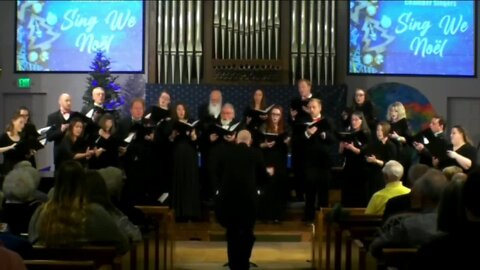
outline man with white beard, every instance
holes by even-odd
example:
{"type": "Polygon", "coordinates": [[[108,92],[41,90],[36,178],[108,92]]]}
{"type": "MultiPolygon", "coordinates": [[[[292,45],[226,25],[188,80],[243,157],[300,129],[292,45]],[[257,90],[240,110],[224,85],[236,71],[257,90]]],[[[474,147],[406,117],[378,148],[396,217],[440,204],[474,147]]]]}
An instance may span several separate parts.
{"type": "Polygon", "coordinates": [[[209,102],[201,105],[199,106],[198,113],[199,120],[202,122],[202,126],[204,126],[208,124],[210,124],[219,118],[220,113],[222,105],[222,94],[220,90],[216,89],[215,89],[211,91],[210,95],[209,102]]]}
{"type": "Polygon", "coordinates": [[[208,153],[211,147],[210,138],[209,134],[220,118],[220,114],[222,106],[222,95],[221,90],[215,89],[210,92],[209,101],[208,103],[201,104],[198,109],[198,118],[200,121],[198,126],[200,135],[199,140],[199,149],[201,156],[200,180],[202,188],[201,193],[202,199],[206,201],[210,201],[212,197],[213,193],[211,190],[212,188],[210,184],[208,179],[207,166],[207,159],[208,153]]]}

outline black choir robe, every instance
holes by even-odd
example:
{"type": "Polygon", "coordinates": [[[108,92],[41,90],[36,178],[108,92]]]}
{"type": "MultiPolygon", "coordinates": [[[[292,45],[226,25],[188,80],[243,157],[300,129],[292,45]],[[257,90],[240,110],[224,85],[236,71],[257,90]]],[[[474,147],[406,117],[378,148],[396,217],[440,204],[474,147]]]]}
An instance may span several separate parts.
{"type": "MultiPolygon", "coordinates": [[[[385,144],[376,139],[369,144],[365,150],[364,155],[369,156],[373,155],[379,160],[381,160],[385,163],[391,160],[397,160],[397,148],[395,144],[389,139],[386,140],[385,144]]],[[[367,163],[366,167],[368,179],[367,186],[367,194],[368,200],[377,191],[385,187],[382,171],[383,166],[379,166],[378,164],[367,163]]]]}
{"type": "Polygon", "coordinates": [[[417,142],[424,144],[424,149],[418,153],[419,159],[419,163],[427,165],[431,167],[433,166],[432,162],[432,158],[434,157],[440,160],[442,164],[447,157],[446,152],[450,143],[446,140],[444,132],[439,133],[434,135],[430,128],[422,131],[415,135],[412,139],[412,143],[417,142]]]}
{"type": "MultiPolygon", "coordinates": [[[[304,146],[305,144],[304,161],[305,189],[305,214],[304,219],[310,221],[314,219],[315,209],[315,201],[318,201],[319,205],[323,207],[327,206],[328,202],[328,190],[331,177],[331,172],[332,160],[330,154],[330,147],[335,141],[334,130],[334,125],[330,119],[323,117],[315,124],[317,126],[317,130],[312,136],[307,136],[306,132],[307,126],[304,122],[304,146]],[[325,133],[325,138],[320,134],[325,133]]],[[[309,122],[314,121],[310,117],[309,122]]]]}
{"type": "Polygon", "coordinates": [[[144,126],[144,121],[134,122],[132,118],[129,116],[124,118],[119,122],[118,129],[118,135],[122,145],[125,138],[132,132],[136,132],[135,138],[126,147],[126,153],[120,158],[120,162],[124,169],[127,177],[124,189],[124,199],[132,203],[144,203],[148,204],[157,203],[157,199],[161,195],[156,192],[160,189],[156,186],[161,182],[162,173],[158,171],[158,167],[154,163],[155,159],[153,158],[155,149],[153,141],[145,140],[145,136],[151,131],[144,126]]]}
{"type": "Polygon", "coordinates": [[[174,138],[173,145],[173,154],[172,158],[173,162],[173,168],[172,179],[173,183],[172,188],[172,206],[175,211],[176,217],[181,220],[198,220],[201,215],[201,207],[199,174],[197,148],[197,142],[192,140],[190,136],[191,130],[178,130],[175,121],[171,121],[173,125],[172,130],[175,130],[180,133],[174,138]]]}
{"type": "Polygon", "coordinates": [[[0,137],[0,147],[6,147],[16,143],[18,144],[12,149],[3,153],[3,164],[2,173],[5,175],[12,170],[15,164],[21,161],[28,160],[29,150],[26,143],[21,139],[21,137],[19,141],[14,141],[10,138],[5,131],[0,137]]]}
{"type": "Polygon", "coordinates": [[[344,149],[343,154],[345,158],[345,164],[343,170],[342,205],[346,207],[366,207],[369,199],[367,189],[368,176],[366,170],[367,163],[364,154],[366,148],[370,141],[371,135],[361,130],[352,132],[353,140],[347,142],[352,143],[356,148],[360,149],[360,153],[357,154],[347,149],[344,149]]]}

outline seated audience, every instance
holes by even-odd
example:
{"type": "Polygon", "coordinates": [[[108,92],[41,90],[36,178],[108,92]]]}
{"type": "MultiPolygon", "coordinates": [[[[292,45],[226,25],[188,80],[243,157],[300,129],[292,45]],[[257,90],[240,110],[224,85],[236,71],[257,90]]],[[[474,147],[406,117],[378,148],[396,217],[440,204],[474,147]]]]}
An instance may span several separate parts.
{"type": "MultiPolygon", "coordinates": [[[[411,212],[416,210],[412,208],[411,202],[412,198],[411,193],[406,194],[394,197],[388,200],[386,204],[385,210],[383,214],[383,219],[384,221],[393,215],[405,212],[411,212]]],[[[428,166],[424,164],[416,164],[411,166],[408,172],[407,180],[409,181],[409,186],[413,187],[416,181],[429,170],[428,166]]]]}
{"type": "Polygon", "coordinates": [[[464,172],[463,171],[463,169],[457,166],[448,166],[443,169],[442,172],[449,182],[452,178],[455,174],[464,172]]]}
{"type": "Polygon", "coordinates": [[[440,200],[438,210],[438,215],[437,222],[438,230],[447,233],[455,232],[461,229],[465,224],[466,218],[465,213],[463,210],[463,205],[461,201],[461,197],[462,189],[464,184],[467,179],[467,175],[463,173],[456,173],[452,178],[449,184],[445,189],[440,200]]]}
{"type": "Polygon", "coordinates": [[[14,165],[14,169],[16,169],[20,168],[25,171],[29,173],[32,177],[34,181],[35,187],[34,198],[39,201],[44,202],[48,201],[48,195],[43,192],[39,190],[38,189],[40,184],[41,176],[38,170],[28,161],[22,161],[14,165]]]}
{"type": "Polygon", "coordinates": [[[370,246],[370,253],[377,258],[381,256],[383,248],[390,247],[416,247],[426,243],[438,235],[437,226],[437,208],[442,192],[448,183],[446,178],[438,171],[434,169],[430,169],[413,185],[412,194],[414,202],[418,203],[422,213],[413,213],[409,215],[399,215],[392,217],[386,221],[382,228],[379,236],[374,239],[370,246]]]}
{"type": "Polygon", "coordinates": [[[87,187],[87,198],[90,203],[94,203],[98,204],[104,208],[110,215],[122,233],[128,236],[131,241],[140,241],[142,238],[141,233],[138,227],[130,222],[127,216],[126,216],[117,208],[113,204],[110,199],[106,184],[103,178],[98,171],[87,171],[86,175],[87,187]]]}
{"type": "MultiPolygon", "coordinates": [[[[480,170],[474,169],[468,176],[461,189],[460,200],[461,207],[459,212],[451,211],[453,217],[442,219],[442,221],[450,222],[454,222],[453,227],[451,223],[446,227],[442,227],[443,230],[449,230],[446,235],[441,236],[420,248],[410,266],[410,269],[477,269],[478,265],[478,251],[475,247],[480,241],[480,170]],[[462,222],[462,215],[464,219],[462,222]]],[[[445,225],[439,221],[439,227],[445,225]]]]}
{"type": "MultiPolygon", "coordinates": [[[[24,258],[28,258],[31,254],[32,250],[32,246],[30,242],[24,238],[20,236],[14,235],[8,231],[8,223],[2,223],[2,220],[0,220],[0,247],[2,246],[8,249],[17,253],[24,258]]],[[[2,261],[0,258],[0,262],[2,261]]]]}
{"type": "Polygon", "coordinates": [[[409,193],[410,189],[404,186],[401,181],[403,174],[404,170],[402,164],[394,160],[389,160],[384,166],[382,172],[386,186],[381,190],[378,191],[373,195],[368,204],[365,212],[366,214],[381,215],[384,213],[385,208],[387,201],[393,197],[409,193]]]}
{"type": "Polygon", "coordinates": [[[132,223],[136,225],[146,225],[146,218],[142,211],[134,207],[134,205],[129,201],[121,197],[124,184],[124,177],[123,172],[121,169],[114,167],[108,167],[101,169],[97,170],[105,181],[106,186],[110,199],[114,206],[127,216],[132,223]]]}
{"type": "Polygon", "coordinates": [[[18,168],[9,172],[5,178],[2,189],[5,195],[5,202],[3,206],[3,221],[7,223],[9,227],[9,231],[14,234],[17,235],[28,232],[28,225],[31,217],[41,202],[35,199],[35,191],[36,189],[35,182],[31,175],[27,171],[22,168],[18,168]]]}
{"type": "Polygon", "coordinates": [[[98,204],[94,203],[89,203],[86,196],[87,189],[85,173],[81,164],[76,161],[70,161],[64,162],[57,172],[55,188],[52,199],[38,208],[32,217],[29,227],[29,240],[34,244],[40,244],[50,247],[57,247],[62,246],[75,247],[85,245],[107,245],[116,246],[118,254],[123,254],[129,250],[129,244],[127,236],[121,232],[115,222],[104,208],[98,204]]]}

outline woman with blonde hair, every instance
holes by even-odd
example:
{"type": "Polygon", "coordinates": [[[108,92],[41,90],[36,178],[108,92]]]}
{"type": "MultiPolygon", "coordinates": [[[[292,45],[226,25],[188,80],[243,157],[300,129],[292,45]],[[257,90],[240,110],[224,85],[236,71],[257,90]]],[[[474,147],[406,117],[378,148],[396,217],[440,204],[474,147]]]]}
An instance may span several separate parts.
{"type": "MultiPolygon", "coordinates": [[[[395,144],[397,149],[397,159],[404,167],[405,171],[408,171],[409,167],[410,167],[412,162],[413,148],[407,143],[411,141],[412,134],[407,118],[405,107],[402,103],[397,101],[389,105],[387,113],[387,120],[391,126],[389,137],[395,144]]],[[[406,174],[402,178],[402,182],[406,183],[406,174]]]]}

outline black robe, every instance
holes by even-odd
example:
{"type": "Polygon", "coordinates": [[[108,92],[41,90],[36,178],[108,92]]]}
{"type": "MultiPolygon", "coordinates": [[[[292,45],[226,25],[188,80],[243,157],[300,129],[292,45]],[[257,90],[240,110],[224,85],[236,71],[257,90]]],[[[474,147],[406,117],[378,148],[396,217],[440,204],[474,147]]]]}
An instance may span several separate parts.
{"type": "MultiPolygon", "coordinates": [[[[469,169],[465,169],[454,159],[447,157],[444,161],[439,164],[439,168],[442,169],[449,166],[457,166],[463,169],[464,172],[467,173],[476,168],[477,164],[477,149],[468,143],[465,143],[465,144],[455,151],[456,152],[466,158],[470,159],[471,161],[471,166],[469,169]]],[[[453,152],[453,146],[451,145],[450,144],[447,150],[452,150],[453,152]]]]}
{"type": "Polygon", "coordinates": [[[3,164],[2,173],[5,175],[13,169],[14,165],[21,161],[28,160],[27,155],[29,152],[27,145],[24,141],[20,139],[20,140],[16,142],[11,139],[5,131],[0,137],[0,147],[7,147],[15,143],[18,143],[14,148],[3,153],[3,164]]]}
{"type": "MultiPolygon", "coordinates": [[[[85,153],[88,147],[87,142],[81,137],[74,142],[68,137],[64,137],[62,141],[59,146],[55,150],[54,156],[54,160],[56,167],[56,171],[65,161],[74,160],[74,156],[79,153],[85,153]]],[[[88,162],[85,158],[80,160],[76,160],[79,162],[85,167],[87,167],[88,162]]]]}
{"type": "Polygon", "coordinates": [[[128,136],[130,132],[136,132],[135,138],[128,144],[126,152],[120,159],[120,165],[124,168],[127,179],[126,179],[123,198],[131,203],[140,203],[147,204],[158,203],[157,200],[161,194],[157,193],[162,173],[158,173],[158,169],[154,163],[155,159],[153,158],[155,149],[154,142],[145,140],[145,137],[150,130],[145,127],[143,121],[136,123],[135,124],[130,115],[119,122],[118,133],[121,142],[128,136]]]}
{"type": "Polygon", "coordinates": [[[173,169],[172,180],[173,184],[172,189],[172,206],[175,211],[176,218],[180,220],[190,219],[195,220],[200,218],[201,211],[200,187],[197,149],[197,145],[195,141],[192,142],[189,131],[187,132],[178,134],[173,141],[173,169]]]}
{"type": "Polygon", "coordinates": [[[392,122],[390,123],[391,127],[390,133],[396,132],[400,136],[405,137],[406,142],[400,142],[396,140],[392,140],[395,144],[397,148],[397,156],[396,160],[397,160],[403,165],[405,174],[403,174],[402,181],[405,186],[409,186],[409,184],[406,180],[408,171],[412,163],[413,156],[414,150],[410,144],[408,143],[412,141],[412,134],[406,118],[403,118],[398,121],[394,123],[392,122]]]}
{"type": "MultiPolygon", "coordinates": [[[[271,221],[282,220],[284,217],[288,195],[287,170],[287,165],[288,145],[283,141],[288,137],[292,135],[287,131],[282,134],[278,134],[279,138],[275,140],[275,144],[270,148],[260,148],[263,155],[266,166],[274,168],[275,173],[263,187],[259,203],[259,219],[271,221]]],[[[258,146],[265,141],[265,136],[261,135],[265,132],[265,125],[260,127],[260,131],[254,141],[254,145],[258,146]]]]}
{"type": "Polygon", "coordinates": [[[89,161],[89,169],[100,169],[112,166],[113,167],[120,167],[119,158],[119,151],[118,151],[120,144],[120,138],[115,134],[111,134],[107,139],[102,137],[99,134],[91,146],[92,150],[94,147],[106,149],[106,150],[97,157],[93,156],[89,161]]]}
{"type": "Polygon", "coordinates": [[[345,158],[345,163],[343,171],[342,205],[346,207],[366,207],[368,200],[367,184],[368,178],[366,170],[366,160],[364,154],[364,152],[368,145],[371,137],[370,133],[367,133],[360,130],[353,133],[354,140],[350,142],[356,147],[360,149],[360,153],[357,154],[347,149],[344,149],[343,154],[345,158]]]}
{"type": "MultiPolygon", "coordinates": [[[[384,145],[380,140],[376,139],[367,146],[364,153],[365,156],[369,156],[373,155],[379,160],[383,160],[384,164],[390,160],[396,160],[398,155],[397,154],[397,148],[395,144],[389,139],[387,139],[384,145]]],[[[370,199],[373,194],[377,191],[385,187],[382,171],[383,166],[379,166],[378,164],[367,163],[366,168],[367,180],[367,198],[370,199]]]]}

